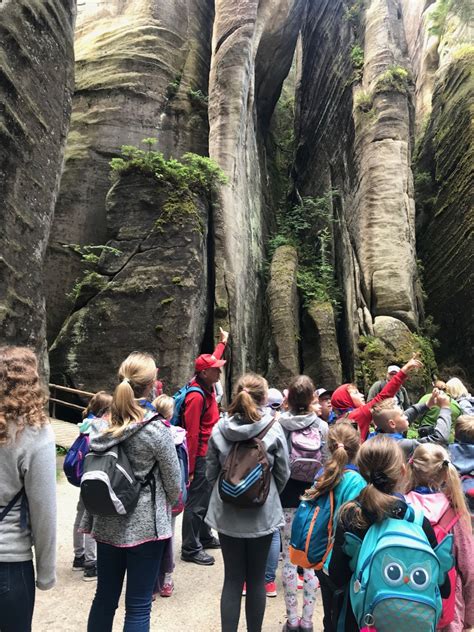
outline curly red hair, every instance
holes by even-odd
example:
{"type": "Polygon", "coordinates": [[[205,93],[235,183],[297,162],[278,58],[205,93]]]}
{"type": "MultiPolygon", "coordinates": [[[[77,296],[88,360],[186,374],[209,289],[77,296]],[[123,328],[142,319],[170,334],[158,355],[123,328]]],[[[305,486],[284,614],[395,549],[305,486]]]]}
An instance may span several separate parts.
{"type": "Polygon", "coordinates": [[[46,395],[39,378],[37,360],[35,354],[31,349],[24,347],[5,346],[0,348],[0,445],[6,444],[11,438],[15,438],[26,426],[42,427],[49,421],[44,409],[47,399],[46,395]],[[14,434],[10,431],[14,427],[14,434]]]}

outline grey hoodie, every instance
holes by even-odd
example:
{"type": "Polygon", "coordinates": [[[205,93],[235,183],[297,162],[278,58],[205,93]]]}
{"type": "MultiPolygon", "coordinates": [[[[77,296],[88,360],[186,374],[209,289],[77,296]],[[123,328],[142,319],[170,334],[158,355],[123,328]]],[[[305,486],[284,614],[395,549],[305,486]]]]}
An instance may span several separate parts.
{"type": "Polygon", "coordinates": [[[141,491],[137,505],[133,512],[125,516],[114,516],[108,517],[92,516],[86,512],[80,525],[86,532],[90,532],[97,541],[124,547],[135,546],[148,541],[159,539],[166,539],[172,537],[171,522],[171,507],[179,497],[181,475],[173,439],[170,430],[163,421],[156,419],[145,425],[141,422],[133,423],[126,427],[118,437],[104,432],[108,427],[107,421],[98,418],[91,424],[90,439],[91,449],[102,452],[119,443],[123,443],[123,447],[128,457],[135,476],[141,478],[146,476],[155,464],[154,474],[156,483],[156,500],[153,508],[150,486],[145,486],[141,491]]]}
{"type": "MultiPolygon", "coordinates": [[[[321,453],[324,461],[327,461],[328,452],[327,441],[329,428],[327,422],[321,419],[314,413],[308,413],[301,415],[296,415],[288,411],[283,413],[278,417],[278,421],[282,426],[287,442],[288,453],[291,451],[291,434],[293,431],[300,430],[313,426],[319,429],[321,436],[321,453]]],[[[295,480],[290,478],[285,488],[281,493],[280,498],[282,505],[285,509],[294,508],[298,508],[301,496],[309,486],[308,483],[295,480]]]]}
{"type": "Polygon", "coordinates": [[[56,561],[56,459],[54,434],[49,424],[39,428],[28,426],[17,436],[16,440],[0,446],[0,507],[5,507],[23,487],[26,492],[29,511],[27,529],[22,529],[20,523],[20,513],[21,501],[17,503],[0,524],[0,562],[20,562],[32,560],[32,549],[34,545],[36,562],[36,580],[38,588],[44,590],[52,588],[56,581],[55,565],[56,561]]]}
{"type": "Polygon", "coordinates": [[[234,442],[249,439],[259,434],[272,420],[272,416],[265,411],[261,421],[249,423],[239,415],[229,417],[226,413],[214,427],[208,445],[206,475],[210,483],[214,485],[206,517],[206,523],[219,532],[232,537],[243,538],[256,538],[270,534],[283,525],[283,513],[278,493],[284,488],[289,476],[289,459],[285,437],[278,423],[274,423],[263,439],[269,463],[272,469],[272,477],[269,494],[265,503],[260,507],[245,509],[222,501],[218,491],[217,478],[234,442]]]}

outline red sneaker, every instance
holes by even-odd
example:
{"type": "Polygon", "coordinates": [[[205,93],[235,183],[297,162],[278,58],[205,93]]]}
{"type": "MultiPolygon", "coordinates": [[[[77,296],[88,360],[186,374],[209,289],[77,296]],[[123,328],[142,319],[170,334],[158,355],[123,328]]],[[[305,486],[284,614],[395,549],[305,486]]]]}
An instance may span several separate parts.
{"type": "Polygon", "coordinates": [[[266,596],[269,597],[276,597],[277,595],[276,583],[274,582],[268,582],[265,584],[266,596]]]}
{"type": "Polygon", "coordinates": [[[297,580],[297,589],[299,590],[303,589],[304,581],[304,576],[299,574],[298,573],[297,580]]]}
{"type": "Polygon", "coordinates": [[[171,597],[173,593],[174,589],[174,585],[172,580],[171,582],[167,583],[164,584],[160,590],[160,596],[163,597],[171,597]]]}

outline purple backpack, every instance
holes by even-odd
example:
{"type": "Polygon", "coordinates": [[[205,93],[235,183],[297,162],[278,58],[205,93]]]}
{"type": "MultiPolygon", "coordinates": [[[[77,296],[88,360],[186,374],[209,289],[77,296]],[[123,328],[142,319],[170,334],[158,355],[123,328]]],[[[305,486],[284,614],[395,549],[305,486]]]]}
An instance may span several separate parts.
{"type": "Polygon", "coordinates": [[[305,429],[292,431],[290,437],[290,476],[292,479],[312,484],[318,471],[321,469],[323,462],[322,451],[322,443],[320,430],[316,424],[312,424],[305,429]]]}
{"type": "Polygon", "coordinates": [[[82,475],[83,475],[84,461],[86,455],[89,451],[89,435],[81,433],[76,439],[68,451],[65,458],[63,466],[63,470],[69,482],[76,487],[80,487],[82,475]]]}

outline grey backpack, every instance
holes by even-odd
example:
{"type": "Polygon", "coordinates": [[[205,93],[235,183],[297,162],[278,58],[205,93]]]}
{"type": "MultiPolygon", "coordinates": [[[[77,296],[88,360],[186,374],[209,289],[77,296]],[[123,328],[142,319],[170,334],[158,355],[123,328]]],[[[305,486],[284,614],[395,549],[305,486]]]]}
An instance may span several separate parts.
{"type": "MultiPolygon", "coordinates": [[[[149,473],[142,479],[136,478],[122,443],[118,443],[104,452],[90,450],[85,457],[83,475],[81,481],[81,497],[86,509],[90,514],[98,516],[115,516],[131,514],[136,506],[142,488],[148,484],[151,488],[153,503],[155,496],[155,479],[153,473],[156,463],[153,466],[149,473]]],[[[145,422],[148,423],[159,416],[154,416],[145,422]]]]}

